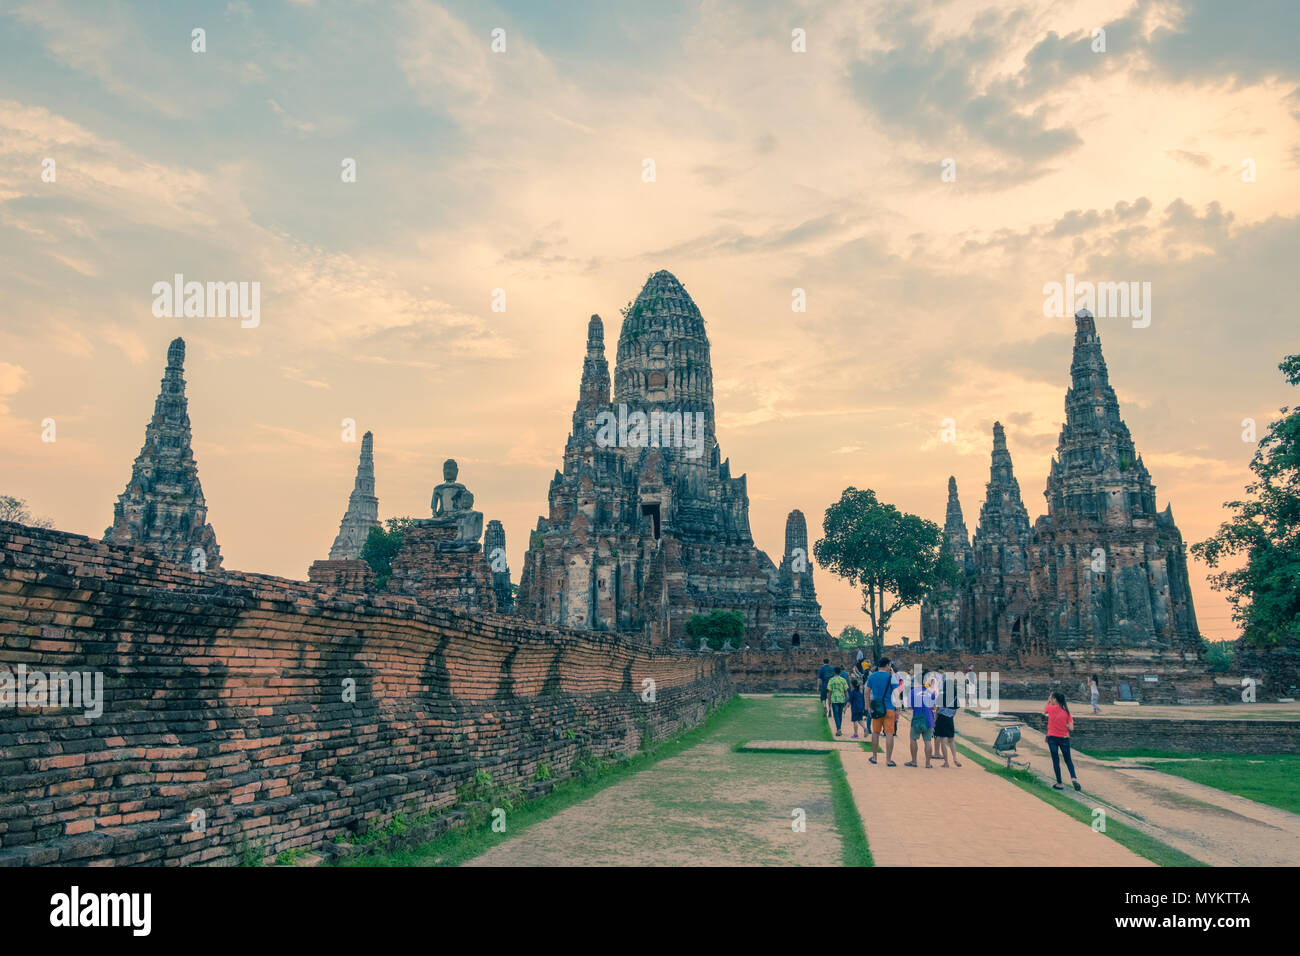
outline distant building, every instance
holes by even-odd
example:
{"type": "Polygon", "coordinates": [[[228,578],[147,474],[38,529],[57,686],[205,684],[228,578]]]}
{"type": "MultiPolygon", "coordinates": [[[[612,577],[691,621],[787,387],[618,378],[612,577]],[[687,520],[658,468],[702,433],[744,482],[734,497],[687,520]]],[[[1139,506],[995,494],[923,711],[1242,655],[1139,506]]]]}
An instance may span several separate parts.
{"type": "Polygon", "coordinates": [[[951,477],[943,545],[964,572],[958,587],[934,591],[922,604],[922,638],[926,647],[980,652],[1044,654],[1123,647],[1197,651],[1201,643],[1191,596],[1184,544],[1169,507],[1157,512],[1154,486],[1119,411],[1091,313],[1078,313],[1065,420],[1046,484],[1047,513],[1030,526],[1014,475],[1002,425],[995,423],[990,478],[973,543],[968,544],[955,482],[951,477]]]}

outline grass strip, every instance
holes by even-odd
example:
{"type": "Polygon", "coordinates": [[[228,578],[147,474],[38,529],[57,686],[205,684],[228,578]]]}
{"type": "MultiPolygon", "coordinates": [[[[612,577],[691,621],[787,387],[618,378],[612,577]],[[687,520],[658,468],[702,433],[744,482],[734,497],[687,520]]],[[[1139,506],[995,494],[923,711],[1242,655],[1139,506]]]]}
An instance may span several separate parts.
{"type": "MultiPolygon", "coordinates": [[[[1093,814],[1089,808],[1063,792],[1054,790],[1031,771],[1017,768],[1010,770],[964,744],[957,743],[958,751],[989,771],[1002,777],[1071,817],[1092,826],[1093,814]]],[[[1160,866],[1203,867],[1208,865],[1138,830],[1107,815],[1103,834],[1125,847],[1160,866]]]]}
{"type": "Polygon", "coordinates": [[[734,695],[709,715],[703,723],[646,751],[562,781],[547,795],[518,805],[508,812],[508,832],[498,833],[491,830],[491,816],[450,829],[433,840],[417,847],[386,854],[367,854],[339,861],[338,866],[456,866],[517,835],[532,825],[541,822],[662,760],[676,755],[702,741],[721,723],[741,709],[744,701],[734,695]]]}
{"type": "Polygon", "coordinates": [[[850,867],[869,867],[874,865],[862,820],[848,782],[842,758],[838,751],[827,754],[834,817],[841,840],[843,865],[850,867]]]}

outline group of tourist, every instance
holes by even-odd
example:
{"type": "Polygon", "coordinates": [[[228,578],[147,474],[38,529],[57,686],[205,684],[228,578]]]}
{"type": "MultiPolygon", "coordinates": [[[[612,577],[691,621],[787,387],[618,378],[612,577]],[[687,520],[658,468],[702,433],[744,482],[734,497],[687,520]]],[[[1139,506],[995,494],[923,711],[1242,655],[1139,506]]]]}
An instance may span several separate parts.
{"type": "MultiPolygon", "coordinates": [[[[942,767],[961,767],[955,744],[955,719],[960,698],[954,677],[933,671],[922,681],[907,680],[906,671],[883,656],[873,665],[859,650],[857,661],[850,669],[831,664],[827,657],[817,672],[820,696],[826,716],[834,721],[836,737],[843,736],[844,708],[848,707],[853,739],[866,739],[869,719],[872,743],[870,763],[877,764],[882,735],[885,740],[884,751],[886,766],[897,767],[893,757],[899,707],[912,710],[909,735],[911,759],[903,765],[917,768],[923,744],[925,768],[932,768],[936,760],[942,760],[942,767]]],[[[1063,693],[1057,690],[1050,694],[1043,711],[1047,718],[1046,738],[1056,780],[1054,789],[1063,790],[1060,763],[1063,758],[1075,790],[1081,790],[1072,759],[1069,734],[1075,724],[1063,693]]],[[[1097,677],[1092,675],[1089,691],[1094,714],[1099,712],[1099,693],[1097,677]]],[[[975,673],[972,664],[965,675],[968,696],[974,694],[975,673]]]]}
{"type": "Polygon", "coordinates": [[[896,668],[889,658],[883,656],[874,665],[860,653],[857,662],[849,670],[832,664],[827,658],[818,672],[819,691],[826,715],[835,721],[836,736],[842,736],[844,707],[848,705],[853,739],[866,739],[869,719],[872,748],[870,762],[876,765],[883,737],[886,766],[898,766],[893,758],[899,706],[912,711],[910,738],[910,759],[904,766],[917,767],[923,749],[925,768],[933,768],[935,760],[943,760],[942,767],[960,766],[955,745],[955,717],[958,707],[958,694],[954,679],[934,672],[923,683],[907,681],[905,671],[896,668]]]}

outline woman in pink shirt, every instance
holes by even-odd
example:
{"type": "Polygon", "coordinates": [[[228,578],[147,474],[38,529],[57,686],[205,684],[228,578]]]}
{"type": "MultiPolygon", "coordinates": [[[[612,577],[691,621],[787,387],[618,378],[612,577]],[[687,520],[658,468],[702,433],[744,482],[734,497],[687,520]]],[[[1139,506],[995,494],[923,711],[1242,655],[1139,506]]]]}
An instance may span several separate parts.
{"type": "Polygon", "coordinates": [[[1064,694],[1058,691],[1049,696],[1044,712],[1047,716],[1047,727],[1046,740],[1049,748],[1056,780],[1053,789],[1063,790],[1060,767],[1060,756],[1063,756],[1071,777],[1073,787],[1077,791],[1081,790],[1072,761],[1070,746],[1069,733],[1073,726],[1073,719],[1066,704],[1064,694]]]}

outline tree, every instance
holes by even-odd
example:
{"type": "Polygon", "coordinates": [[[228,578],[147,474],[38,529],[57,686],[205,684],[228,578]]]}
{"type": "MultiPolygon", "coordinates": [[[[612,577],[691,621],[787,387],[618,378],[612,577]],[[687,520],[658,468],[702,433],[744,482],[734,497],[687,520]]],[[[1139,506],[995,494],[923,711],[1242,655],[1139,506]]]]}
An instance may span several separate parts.
{"type": "Polygon", "coordinates": [[[869,636],[856,626],[846,625],[839,634],[838,645],[841,649],[852,649],[866,646],[869,641],[869,636]]]}
{"type": "Polygon", "coordinates": [[[873,491],[848,487],[842,494],[841,499],[826,510],[823,526],[824,537],[815,544],[814,553],[818,563],[863,590],[863,609],[872,623],[873,659],[881,657],[890,620],[899,609],[917,604],[932,588],[957,582],[959,571],[954,560],[941,546],[943,533],[937,524],[879,501],[873,491]]]}
{"type": "Polygon", "coordinates": [[[0,495],[0,521],[11,521],[42,529],[50,529],[54,526],[51,519],[42,517],[34,517],[28,510],[25,500],[10,496],[0,495]]]}
{"type": "MultiPolygon", "coordinates": [[[[1213,537],[1192,545],[1191,552],[1215,570],[1225,558],[1244,555],[1245,565],[1233,570],[1223,570],[1209,577],[1212,588],[1226,593],[1246,642],[1259,648],[1300,641],[1300,406],[1280,409],[1282,417],[1273,422],[1258,447],[1249,467],[1256,479],[1245,486],[1248,499],[1225,502],[1224,507],[1234,512],[1213,537]]],[[[1285,357],[1278,367],[1290,385],[1300,387],[1300,354],[1285,357]]]]}
{"type": "Polygon", "coordinates": [[[384,588],[391,573],[391,562],[401,548],[406,532],[414,520],[408,516],[387,519],[387,530],[379,527],[371,527],[362,549],[361,558],[368,563],[376,575],[374,586],[377,591],[384,588]]]}
{"type": "Polygon", "coordinates": [[[688,618],[685,625],[688,636],[695,642],[704,639],[713,650],[721,650],[729,639],[734,647],[739,647],[745,631],[744,617],[740,612],[733,610],[714,610],[704,614],[694,614],[688,618]]]}

